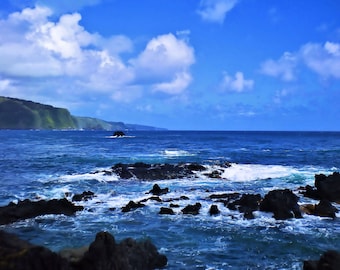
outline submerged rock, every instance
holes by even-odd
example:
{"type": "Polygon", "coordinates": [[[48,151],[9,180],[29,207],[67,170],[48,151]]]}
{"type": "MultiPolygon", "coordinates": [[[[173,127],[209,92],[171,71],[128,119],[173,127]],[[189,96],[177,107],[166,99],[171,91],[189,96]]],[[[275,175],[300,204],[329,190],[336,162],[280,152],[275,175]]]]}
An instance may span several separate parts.
{"type": "Polygon", "coordinates": [[[123,206],[121,210],[123,211],[121,212],[130,212],[132,210],[136,210],[134,209],[140,208],[145,206],[146,205],[140,202],[135,203],[134,201],[129,201],[129,203],[127,205],[123,206]]]}
{"type": "Polygon", "coordinates": [[[8,224],[20,220],[37,217],[37,216],[51,214],[62,214],[70,216],[74,214],[78,211],[83,210],[83,207],[74,205],[74,204],[66,199],[61,199],[59,200],[55,199],[47,201],[43,200],[37,201],[31,201],[27,199],[23,201],[19,201],[16,205],[15,203],[11,203],[6,206],[0,207],[0,225],[8,224]]]}
{"type": "Polygon", "coordinates": [[[303,270],[339,270],[340,268],[340,252],[334,250],[331,250],[327,251],[323,254],[322,255],[319,260],[314,261],[312,260],[304,261],[303,266],[303,270]]]}

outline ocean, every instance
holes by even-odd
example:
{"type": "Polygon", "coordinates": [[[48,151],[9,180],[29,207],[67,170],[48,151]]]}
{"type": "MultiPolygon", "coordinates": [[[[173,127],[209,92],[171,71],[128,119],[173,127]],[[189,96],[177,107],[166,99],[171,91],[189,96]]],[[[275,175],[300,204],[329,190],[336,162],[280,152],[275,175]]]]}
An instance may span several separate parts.
{"type": "MultiPolygon", "coordinates": [[[[211,217],[208,212],[212,202],[208,195],[234,192],[266,195],[270,190],[288,188],[298,194],[299,186],[314,185],[314,175],[322,173],[327,175],[340,170],[340,132],[269,132],[227,131],[129,131],[124,138],[112,138],[110,132],[98,131],[7,131],[0,131],[0,207],[25,198],[29,200],[71,198],[73,194],[92,191],[96,196],[87,201],[77,202],[86,208],[73,216],[55,215],[46,215],[1,226],[0,229],[15,233],[20,237],[33,243],[45,246],[55,251],[67,248],[87,245],[93,241],[98,231],[109,231],[118,241],[128,237],[139,239],[150,239],[168,259],[167,269],[302,269],[303,260],[318,259],[323,252],[330,249],[340,250],[340,218],[324,218],[303,214],[303,219],[275,220],[270,213],[256,211],[254,219],[245,219],[241,213],[229,209],[222,204],[217,204],[221,214],[211,217]],[[200,163],[213,170],[227,162],[232,165],[224,171],[221,178],[210,178],[203,174],[181,179],[146,181],[142,179],[121,179],[116,175],[108,175],[102,172],[118,163],[132,163],[136,162],[177,164],[182,163],[200,163]],[[169,193],[161,196],[163,202],[147,201],[145,207],[126,213],[120,211],[130,200],[138,201],[151,196],[147,193],[156,182],[162,188],[169,187],[169,193]],[[167,199],[178,198],[184,195],[190,199],[175,201],[180,206],[174,209],[176,215],[159,215],[160,207],[170,207],[167,199]],[[184,206],[198,202],[202,205],[199,215],[185,215],[180,212],[184,206]]],[[[299,195],[299,204],[318,202],[299,195]]]]}

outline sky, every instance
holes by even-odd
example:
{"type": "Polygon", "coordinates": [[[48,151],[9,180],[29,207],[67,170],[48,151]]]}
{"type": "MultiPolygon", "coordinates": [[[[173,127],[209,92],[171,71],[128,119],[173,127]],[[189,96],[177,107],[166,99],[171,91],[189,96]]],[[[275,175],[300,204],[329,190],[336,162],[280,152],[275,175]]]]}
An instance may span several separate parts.
{"type": "Polygon", "coordinates": [[[149,125],[174,130],[293,130],[340,131],[340,0],[330,0],[173,0],[0,0],[0,96],[21,98],[68,109],[72,115],[94,117],[109,121],[122,121],[126,123],[149,125]]]}

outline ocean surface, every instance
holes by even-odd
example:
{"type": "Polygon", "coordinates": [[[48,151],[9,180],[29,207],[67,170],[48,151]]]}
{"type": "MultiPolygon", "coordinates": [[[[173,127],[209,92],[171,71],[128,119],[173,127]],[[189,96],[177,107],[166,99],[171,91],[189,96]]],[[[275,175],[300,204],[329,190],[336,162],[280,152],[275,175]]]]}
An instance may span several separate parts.
{"type": "MultiPolygon", "coordinates": [[[[86,131],[0,131],[0,207],[13,201],[64,198],[90,190],[97,196],[86,202],[78,202],[86,208],[74,216],[48,215],[22,221],[0,227],[36,244],[43,245],[55,251],[67,248],[87,245],[93,241],[97,232],[104,230],[113,234],[117,241],[129,237],[140,239],[149,238],[168,259],[167,269],[302,269],[303,260],[319,258],[320,254],[329,249],[340,250],[340,220],[304,215],[302,219],[278,221],[273,218],[271,213],[255,212],[255,219],[249,220],[243,218],[243,214],[228,209],[219,203],[220,215],[210,216],[208,212],[212,201],[208,198],[210,194],[239,192],[266,195],[270,190],[288,188],[297,193],[300,186],[314,185],[314,175],[321,173],[328,174],[340,170],[340,132],[244,132],[170,131],[129,132],[125,138],[112,138],[110,132],[86,131]],[[232,166],[224,171],[221,179],[210,179],[202,174],[185,179],[151,181],[135,180],[123,180],[115,175],[107,176],[100,172],[118,163],[132,163],[136,162],[155,163],[176,163],[197,162],[213,169],[226,162],[230,162],[232,166]],[[120,211],[130,200],[137,201],[151,196],[147,193],[155,183],[170,190],[162,199],[175,198],[185,195],[189,200],[176,201],[180,206],[174,215],[158,215],[161,206],[169,207],[169,202],[147,201],[145,207],[126,213],[120,211]],[[183,215],[180,210],[188,204],[194,204],[199,201],[202,205],[199,216],[183,215]]],[[[318,202],[301,196],[298,204],[318,202]]]]}

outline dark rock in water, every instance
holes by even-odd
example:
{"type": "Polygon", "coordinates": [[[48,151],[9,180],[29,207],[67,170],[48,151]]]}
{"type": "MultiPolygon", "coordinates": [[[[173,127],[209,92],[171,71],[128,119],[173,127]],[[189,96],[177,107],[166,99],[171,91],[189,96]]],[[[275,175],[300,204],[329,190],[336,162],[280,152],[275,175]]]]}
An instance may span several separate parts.
{"type": "Polygon", "coordinates": [[[239,198],[242,195],[239,193],[223,193],[221,194],[212,194],[208,197],[211,199],[227,199],[228,201],[239,198]]]}
{"type": "Polygon", "coordinates": [[[154,269],[166,266],[167,262],[166,256],[159,254],[156,248],[148,239],[141,242],[138,242],[130,238],[124,240],[118,244],[112,235],[106,232],[101,232],[96,235],[95,241],[90,246],[88,252],[85,253],[83,258],[78,263],[74,264],[74,270],[118,270],[122,269],[126,270],[143,269],[154,269]]]}
{"type": "Polygon", "coordinates": [[[252,216],[249,214],[260,209],[259,208],[260,202],[262,198],[260,194],[243,194],[240,198],[228,204],[227,207],[232,210],[236,210],[236,209],[242,213],[247,213],[247,216],[252,216]]]}
{"type": "Polygon", "coordinates": [[[20,239],[12,234],[0,230],[0,270],[122,270],[134,270],[157,269],[166,266],[167,262],[166,256],[159,253],[154,245],[149,240],[145,240],[138,242],[130,238],[126,239],[116,244],[114,237],[110,234],[106,232],[101,232],[97,234],[94,242],[87,248],[77,249],[76,258],[69,255],[76,253],[72,251],[67,253],[63,252],[59,254],[53,252],[46,248],[40,246],[36,246],[20,239]]]}
{"type": "Polygon", "coordinates": [[[316,205],[311,204],[303,205],[300,208],[300,209],[307,214],[312,215],[314,215],[322,217],[328,217],[335,218],[338,211],[338,209],[331,204],[332,203],[327,200],[322,200],[316,205]]]}
{"type": "Polygon", "coordinates": [[[303,270],[339,270],[340,268],[340,252],[332,250],[328,250],[330,251],[327,251],[323,254],[322,255],[318,261],[314,261],[310,260],[308,261],[304,261],[303,266],[303,270]]]}
{"type": "Polygon", "coordinates": [[[150,200],[160,202],[162,202],[162,199],[160,197],[156,196],[152,196],[152,197],[147,198],[140,201],[142,204],[142,202],[146,202],[150,200]]]}
{"type": "Polygon", "coordinates": [[[122,131],[115,131],[113,134],[113,136],[117,137],[121,137],[125,136],[125,133],[122,131]]]}
{"type": "Polygon", "coordinates": [[[81,194],[76,194],[72,197],[72,201],[86,201],[93,198],[95,194],[93,192],[89,191],[85,191],[81,194]]]}
{"type": "Polygon", "coordinates": [[[175,214],[173,210],[170,208],[165,207],[161,207],[159,214],[160,214],[174,215],[175,214]]]}
{"type": "Polygon", "coordinates": [[[46,248],[40,246],[36,246],[18,238],[18,237],[13,234],[8,233],[0,230],[0,270],[71,270],[71,268],[66,260],[61,257],[57,254],[51,251],[46,248]]]}
{"type": "Polygon", "coordinates": [[[211,216],[214,215],[218,215],[220,212],[220,210],[219,210],[217,205],[211,205],[210,210],[209,208],[209,213],[211,216]]]}
{"type": "Polygon", "coordinates": [[[184,208],[181,210],[183,214],[185,214],[198,215],[199,213],[200,207],[201,209],[201,204],[199,203],[194,204],[196,205],[188,205],[184,208]]]}
{"type": "Polygon", "coordinates": [[[169,190],[168,188],[160,188],[158,184],[154,184],[152,190],[149,191],[149,193],[153,193],[151,194],[159,196],[165,194],[166,194],[170,191],[169,190]]]}
{"type": "Polygon", "coordinates": [[[17,204],[11,203],[6,206],[0,207],[0,225],[7,224],[21,220],[29,218],[33,218],[42,215],[52,214],[56,214],[73,215],[77,211],[83,210],[83,207],[74,205],[74,204],[66,199],[62,199],[58,200],[54,199],[49,201],[42,200],[38,201],[32,201],[28,200],[20,201],[17,204]]]}
{"type": "Polygon", "coordinates": [[[112,172],[113,173],[117,174],[120,178],[125,179],[130,179],[132,178],[153,181],[151,180],[179,179],[186,177],[194,176],[194,172],[197,167],[196,165],[188,164],[147,164],[139,162],[134,164],[125,164],[119,163],[115,165],[111,168],[112,172]]]}
{"type": "Polygon", "coordinates": [[[263,200],[260,205],[260,210],[267,212],[274,212],[274,218],[278,220],[282,220],[292,218],[302,218],[301,213],[298,204],[298,198],[291,190],[286,189],[282,190],[275,190],[271,191],[267,194],[265,196],[263,200]]]}
{"type": "Polygon", "coordinates": [[[206,166],[205,168],[204,166],[197,163],[192,163],[188,165],[187,164],[187,168],[192,171],[204,171],[206,170],[206,166]]]}
{"type": "Polygon", "coordinates": [[[205,175],[211,178],[221,178],[221,176],[223,172],[219,170],[215,170],[210,173],[206,174],[205,175]]]}
{"type": "Polygon", "coordinates": [[[122,212],[130,212],[128,211],[134,210],[138,208],[144,207],[146,205],[141,203],[142,202],[135,203],[134,201],[130,201],[126,206],[122,207],[122,212]]]}
{"type": "Polygon", "coordinates": [[[340,174],[339,172],[335,172],[332,174],[327,176],[323,174],[321,174],[315,175],[315,186],[321,199],[325,199],[330,201],[332,202],[336,201],[340,201],[340,174]]]}

